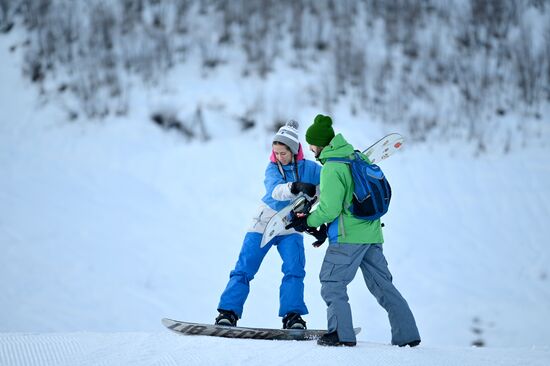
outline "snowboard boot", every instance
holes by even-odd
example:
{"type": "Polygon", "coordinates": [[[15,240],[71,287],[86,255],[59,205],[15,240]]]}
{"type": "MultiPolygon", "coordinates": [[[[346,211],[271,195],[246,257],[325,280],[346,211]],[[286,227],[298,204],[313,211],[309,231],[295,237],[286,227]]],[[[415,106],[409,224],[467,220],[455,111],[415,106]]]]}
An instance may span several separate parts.
{"type": "Polygon", "coordinates": [[[327,346],[346,346],[351,347],[356,346],[356,342],[355,341],[351,342],[342,342],[339,340],[337,332],[335,331],[336,332],[332,332],[324,334],[317,342],[318,345],[327,346]]]}
{"type": "Polygon", "coordinates": [[[418,345],[422,342],[419,340],[415,340],[407,343],[401,344],[400,343],[399,347],[403,347],[408,346],[412,348],[413,347],[419,346],[418,345]]]}
{"type": "Polygon", "coordinates": [[[284,316],[282,320],[283,324],[283,329],[307,329],[306,324],[307,323],[303,320],[299,314],[294,312],[290,312],[284,316]]]}
{"type": "Polygon", "coordinates": [[[228,310],[218,309],[219,313],[218,317],[215,320],[215,325],[232,326],[234,326],[233,327],[237,325],[238,316],[232,311],[228,310]]]}

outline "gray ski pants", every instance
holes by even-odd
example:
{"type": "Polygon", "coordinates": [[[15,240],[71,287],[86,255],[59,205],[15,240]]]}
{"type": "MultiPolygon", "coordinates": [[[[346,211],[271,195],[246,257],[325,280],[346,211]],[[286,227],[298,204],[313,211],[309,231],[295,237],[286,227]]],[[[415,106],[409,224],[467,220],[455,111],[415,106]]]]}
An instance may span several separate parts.
{"type": "Polygon", "coordinates": [[[345,342],[357,341],[353,329],[351,309],[348,301],[347,286],[354,278],[358,269],[361,268],[366,285],[382,307],[387,311],[391,328],[392,344],[397,345],[402,345],[415,340],[420,340],[419,334],[414,317],[406,301],[392,283],[392,276],[388,268],[381,244],[330,244],[326,252],[320,273],[321,289],[321,294],[327,305],[328,332],[337,331],[339,340],[345,342]]]}

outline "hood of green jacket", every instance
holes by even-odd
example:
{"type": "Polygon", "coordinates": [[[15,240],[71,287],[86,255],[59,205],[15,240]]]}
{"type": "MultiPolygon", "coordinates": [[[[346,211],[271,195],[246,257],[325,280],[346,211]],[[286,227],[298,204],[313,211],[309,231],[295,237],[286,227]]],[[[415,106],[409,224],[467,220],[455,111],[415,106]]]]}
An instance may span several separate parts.
{"type": "Polygon", "coordinates": [[[354,153],[354,149],[352,145],[348,143],[345,139],[341,134],[337,134],[331,141],[322,151],[318,159],[323,165],[327,158],[338,158],[347,157],[354,153]]]}

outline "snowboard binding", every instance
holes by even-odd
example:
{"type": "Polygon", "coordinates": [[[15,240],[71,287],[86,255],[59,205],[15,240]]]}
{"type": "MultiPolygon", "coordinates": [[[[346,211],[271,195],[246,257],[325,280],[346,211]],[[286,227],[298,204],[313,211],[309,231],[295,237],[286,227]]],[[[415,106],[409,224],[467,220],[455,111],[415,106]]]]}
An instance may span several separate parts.
{"type": "MultiPolygon", "coordinates": [[[[294,203],[293,207],[289,215],[290,219],[287,221],[290,222],[286,226],[287,229],[293,226],[293,222],[299,217],[308,216],[312,207],[316,203],[317,197],[312,198],[314,199],[309,200],[304,196],[297,199],[294,203]]],[[[305,231],[317,239],[312,245],[317,248],[323,244],[327,237],[327,226],[324,224],[317,228],[309,227],[305,231]]]]}
{"type": "Polygon", "coordinates": [[[274,215],[267,224],[263,234],[261,244],[260,242],[260,247],[264,247],[267,243],[281,232],[285,230],[288,225],[297,217],[297,214],[308,214],[318,197],[311,198],[301,193],[294,201],[274,215]]]}

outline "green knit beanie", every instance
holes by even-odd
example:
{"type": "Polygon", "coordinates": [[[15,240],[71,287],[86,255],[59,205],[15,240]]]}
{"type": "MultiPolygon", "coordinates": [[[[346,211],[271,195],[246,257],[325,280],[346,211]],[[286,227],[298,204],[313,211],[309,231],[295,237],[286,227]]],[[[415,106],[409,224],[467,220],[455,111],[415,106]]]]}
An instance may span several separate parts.
{"type": "Polygon", "coordinates": [[[332,119],[328,116],[318,114],[315,118],[313,124],[307,129],[306,134],[306,140],[308,144],[323,147],[327,146],[334,137],[335,135],[334,131],[332,127],[332,119]]]}

